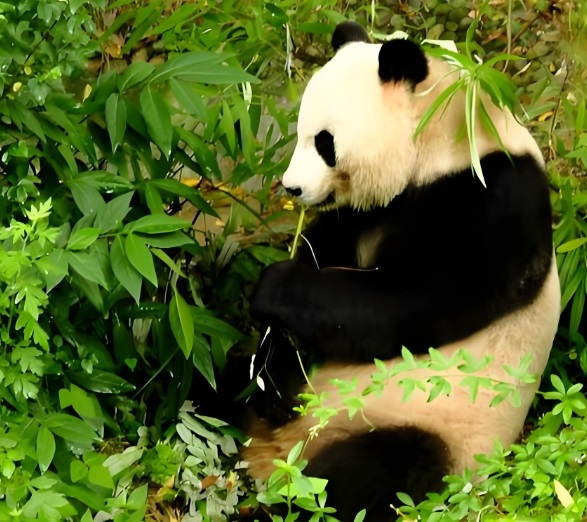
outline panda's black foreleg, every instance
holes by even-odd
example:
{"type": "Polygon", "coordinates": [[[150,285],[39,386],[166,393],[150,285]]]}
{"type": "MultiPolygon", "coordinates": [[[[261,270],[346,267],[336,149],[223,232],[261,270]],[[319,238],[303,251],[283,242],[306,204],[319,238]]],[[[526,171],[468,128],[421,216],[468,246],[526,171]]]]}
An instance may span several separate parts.
{"type": "Polygon", "coordinates": [[[449,471],[449,452],[442,439],[438,436],[414,427],[401,427],[403,428],[383,429],[358,435],[336,442],[313,458],[304,472],[308,476],[314,476],[327,479],[327,505],[337,509],[336,517],[342,522],[352,522],[356,514],[363,509],[367,510],[365,522],[384,522],[394,520],[394,513],[389,505],[400,505],[396,493],[401,492],[409,494],[416,503],[426,499],[426,493],[442,490],[443,484],[442,479],[449,471]]]}

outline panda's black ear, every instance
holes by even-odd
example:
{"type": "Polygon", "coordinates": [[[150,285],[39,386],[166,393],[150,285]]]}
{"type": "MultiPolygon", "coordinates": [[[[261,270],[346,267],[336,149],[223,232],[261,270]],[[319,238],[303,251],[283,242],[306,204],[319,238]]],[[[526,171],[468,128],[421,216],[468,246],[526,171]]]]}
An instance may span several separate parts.
{"type": "Polygon", "coordinates": [[[379,55],[379,67],[378,71],[381,81],[385,83],[390,82],[397,82],[405,80],[414,85],[424,80],[428,74],[428,67],[426,57],[418,45],[410,40],[402,39],[393,39],[383,43],[379,55]]]}
{"type": "Polygon", "coordinates": [[[340,23],[336,28],[333,34],[332,41],[332,46],[335,52],[336,52],[344,45],[351,42],[360,42],[371,43],[368,34],[362,26],[356,22],[352,21],[346,21],[340,23]]]}

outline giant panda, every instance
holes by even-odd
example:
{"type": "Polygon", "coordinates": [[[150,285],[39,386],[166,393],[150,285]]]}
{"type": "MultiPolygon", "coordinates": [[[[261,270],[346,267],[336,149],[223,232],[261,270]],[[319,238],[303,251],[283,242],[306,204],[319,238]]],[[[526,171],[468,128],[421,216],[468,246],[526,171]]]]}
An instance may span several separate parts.
{"type": "Polygon", "coordinates": [[[415,130],[425,111],[459,75],[448,62],[427,56],[417,44],[401,38],[373,45],[361,25],[346,21],[333,32],[334,57],[310,79],[302,98],[297,129],[297,144],[282,183],[288,193],[319,212],[294,259],[273,264],[262,274],[252,301],[252,316],[271,328],[271,337],[256,357],[266,387],[246,428],[253,439],[244,456],[254,477],[267,477],[273,469],[272,459],[285,457],[295,442],[305,439],[316,418],[291,415],[296,393],[304,389],[298,356],[285,339],[295,338],[302,360],[315,364],[310,383],[317,394],[328,392],[327,406],[341,407],[343,399],[331,379],[358,380],[358,392],[369,385],[377,357],[391,367],[399,361],[403,345],[422,358],[432,346],[448,357],[461,347],[479,359],[489,354],[493,362],[479,374],[519,386],[521,405],[513,406],[508,400],[490,408],[494,393],[481,388],[474,403],[459,383],[463,375],[453,368],[444,372],[416,371],[409,378],[443,375],[452,385],[452,394],[427,402],[427,394],[416,392],[407,403],[402,401],[401,375],[387,384],[382,394],[365,396],[365,418],[338,415],[305,447],[306,475],[328,478],[328,505],[335,507],[340,521],[352,521],[356,513],[366,507],[368,521],[392,520],[397,491],[407,493],[417,502],[443,485],[442,476],[475,467],[474,454],[490,452],[496,440],[507,446],[518,437],[538,385],[515,382],[503,365],[518,367],[525,354],[533,356],[529,370],[539,376],[545,367],[558,323],[560,294],[551,236],[551,210],[543,160],[536,142],[508,110],[482,99],[501,139],[496,141],[479,121],[475,122],[476,142],[486,186],[474,175],[465,127],[465,93],[460,91],[438,111],[424,131],[415,138],[415,130]]]}

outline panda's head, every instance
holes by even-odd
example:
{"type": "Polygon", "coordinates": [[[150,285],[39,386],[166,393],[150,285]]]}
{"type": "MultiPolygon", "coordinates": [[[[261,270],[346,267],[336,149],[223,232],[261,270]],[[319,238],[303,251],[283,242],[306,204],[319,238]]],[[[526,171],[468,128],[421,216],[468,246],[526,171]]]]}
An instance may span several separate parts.
{"type": "MultiPolygon", "coordinates": [[[[459,71],[443,60],[427,57],[416,43],[403,39],[393,39],[382,44],[371,44],[365,30],[355,22],[344,22],[337,27],[332,39],[335,55],[308,83],[301,104],[297,129],[298,141],[289,167],[283,177],[283,184],[287,191],[306,204],[327,208],[335,206],[350,206],[363,209],[387,204],[410,184],[420,185],[471,166],[469,143],[464,132],[465,114],[464,92],[458,91],[447,106],[441,107],[422,133],[414,140],[416,127],[428,108],[447,87],[459,78],[459,71]]],[[[487,109],[506,147],[514,152],[531,150],[541,156],[531,137],[513,118],[510,113],[499,109],[489,102],[487,109]]],[[[500,147],[478,124],[477,135],[477,149],[481,156],[500,147]]]]}

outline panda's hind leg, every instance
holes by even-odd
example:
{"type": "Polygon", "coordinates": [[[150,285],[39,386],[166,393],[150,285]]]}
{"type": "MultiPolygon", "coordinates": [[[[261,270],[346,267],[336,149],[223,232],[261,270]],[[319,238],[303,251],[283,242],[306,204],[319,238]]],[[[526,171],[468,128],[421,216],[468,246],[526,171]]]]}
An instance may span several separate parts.
{"type": "Polygon", "coordinates": [[[449,452],[443,440],[438,436],[414,427],[404,427],[391,429],[381,429],[358,435],[334,443],[317,454],[310,462],[304,473],[308,476],[322,477],[328,480],[328,490],[327,504],[337,509],[336,517],[342,522],[352,522],[356,514],[363,508],[367,509],[366,522],[386,522],[394,519],[390,504],[398,505],[397,492],[408,493],[416,503],[424,499],[427,493],[441,490],[443,485],[442,478],[449,473],[449,452]]]}

